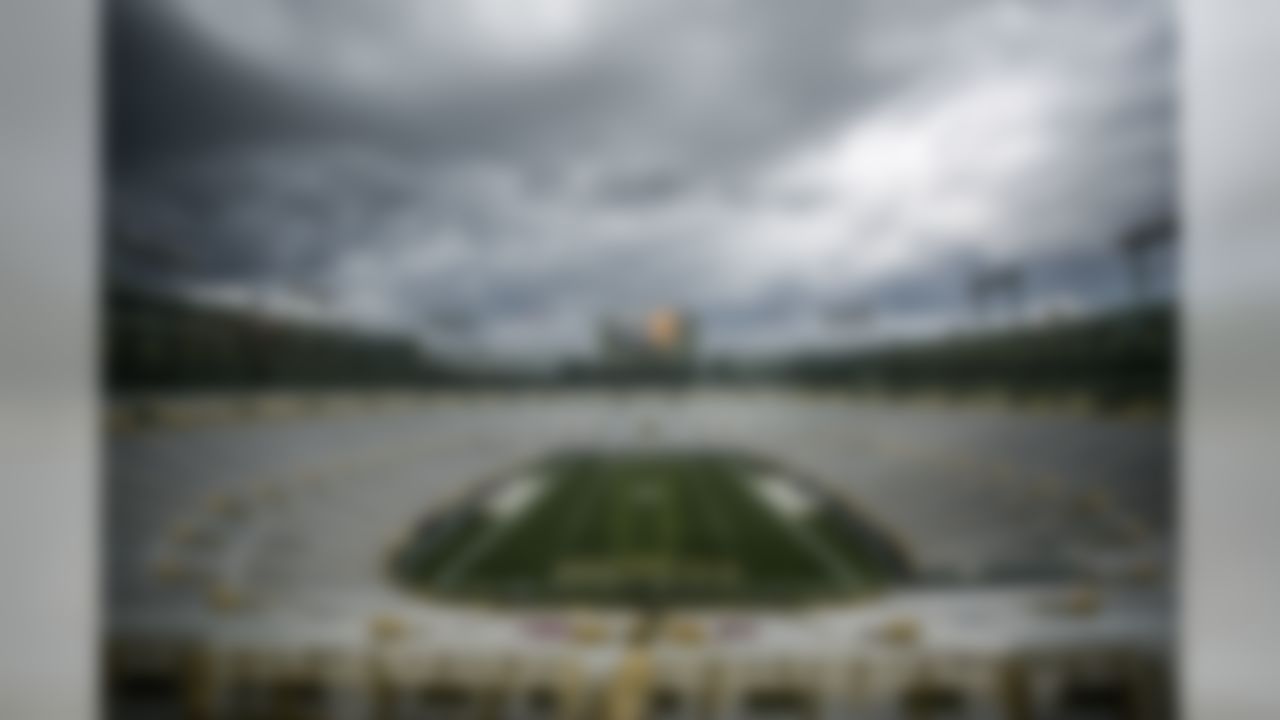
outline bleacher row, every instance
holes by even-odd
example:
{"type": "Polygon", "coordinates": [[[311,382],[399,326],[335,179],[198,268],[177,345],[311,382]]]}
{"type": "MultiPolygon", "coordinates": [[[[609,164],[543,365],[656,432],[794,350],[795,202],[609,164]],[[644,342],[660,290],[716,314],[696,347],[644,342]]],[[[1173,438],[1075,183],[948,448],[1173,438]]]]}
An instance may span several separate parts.
{"type": "MultiPolygon", "coordinates": [[[[105,424],[113,433],[251,423],[278,420],[307,420],[329,416],[353,415],[419,408],[432,404],[541,403],[567,398],[614,397],[620,405],[631,397],[625,391],[579,390],[570,392],[528,389],[471,389],[447,391],[402,388],[375,390],[224,392],[205,394],[138,394],[113,397],[106,411],[105,424]]],[[[857,403],[866,407],[970,409],[1121,420],[1148,420],[1162,417],[1168,410],[1157,403],[1143,401],[1114,406],[1103,405],[1085,394],[1045,395],[1018,397],[997,393],[953,394],[922,390],[916,393],[892,395],[872,390],[809,390],[763,386],[726,391],[711,389],[702,391],[703,396],[732,394],[738,397],[787,400],[806,399],[816,403],[857,403]]]]}
{"type": "Polygon", "coordinates": [[[262,313],[213,307],[171,296],[113,287],[106,295],[104,319],[105,377],[111,388],[121,391],[204,388],[226,391],[247,388],[272,388],[377,387],[433,384],[445,379],[447,374],[410,339],[396,334],[322,325],[268,316],[262,313]]]}
{"type": "Polygon", "coordinates": [[[819,387],[875,388],[890,394],[937,392],[961,396],[994,392],[1020,400],[1066,397],[1078,398],[1107,407],[1140,403],[1168,407],[1174,403],[1177,378],[1178,315],[1173,307],[1157,306],[1036,326],[1018,327],[896,345],[863,352],[834,352],[791,359],[780,368],[782,376],[796,383],[819,387]]]}
{"type": "Polygon", "coordinates": [[[107,656],[109,716],[117,720],[296,720],[451,720],[457,718],[596,720],[661,720],[717,718],[873,719],[1074,720],[1167,720],[1172,717],[1168,665],[1155,651],[1097,649],[980,657],[896,653],[839,659],[825,658],[739,656],[728,650],[698,653],[635,649],[602,663],[571,651],[498,655],[435,652],[421,647],[379,647],[368,650],[267,650],[148,641],[113,641],[107,656]]]}
{"type": "Polygon", "coordinates": [[[683,387],[692,382],[744,386],[776,384],[872,392],[896,399],[922,394],[959,398],[997,396],[1033,404],[1087,403],[1108,409],[1136,405],[1169,408],[1176,402],[1178,319],[1175,307],[1160,305],[1038,325],[1021,326],[868,349],[797,353],[777,363],[713,360],[638,371],[598,362],[569,362],[551,374],[479,368],[430,356],[414,340],[398,334],[316,325],[239,310],[210,307],[179,298],[116,288],[107,293],[105,308],[105,377],[114,392],[292,390],[479,387],[541,388],[660,386],[683,387]]]}

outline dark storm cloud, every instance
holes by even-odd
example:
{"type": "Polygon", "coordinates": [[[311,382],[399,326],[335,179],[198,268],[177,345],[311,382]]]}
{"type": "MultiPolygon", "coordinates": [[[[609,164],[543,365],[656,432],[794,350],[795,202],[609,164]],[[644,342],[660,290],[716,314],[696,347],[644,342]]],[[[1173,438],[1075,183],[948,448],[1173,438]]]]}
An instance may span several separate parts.
{"type": "Polygon", "coordinates": [[[121,169],[152,161],[227,148],[305,134],[331,125],[321,114],[308,112],[306,98],[298,97],[285,86],[271,84],[245,68],[229,63],[196,34],[154,15],[143,3],[124,0],[110,4],[106,16],[108,39],[108,143],[113,159],[121,169]]]}
{"type": "MultiPolygon", "coordinates": [[[[391,137],[446,153],[539,153],[586,145],[643,154],[658,153],[728,162],[765,153],[801,134],[838,121],[851,105],[867,101],[915,70],[909,63],[867,68],[854,51],[878,25],[857,31],[863,18],[885,25],[885,13],[864,8],[860,3],[798,0],[783,7],[770,1],[613,3],[653,6],[630,27],[614,28],[572,57],[573,62],[526,68],[425,51],[417,59],[392,46],[375,50],[400,63],[384,69],[356,95],[335,65],[343,34],[391,33],[377,22],[355,22],[363,14],[387,24],[401,20],[385,8],[378,13],[349,2],[284,3],[271,0],[254,5],[285,7],[299,29],[320,35],[309,43],[257,65],[183,19],[182,7],[219,6],[206,0],[117,0],[112,14],[114,98],[122,118],[117,127],[131,149],[197,150],[212,138],[233,142],[272,141],[288,134],[364,133],[386,143],[391,137]],[[448,82],[432,84],[411,60],[444,62],[448,82]]],[[[242,2],[229,2],[224,12],[203,11],[210,17],[246,12],[242,2]]],[[[915,16],[900,12],[889,26],[909,25],[915,16]]],[[[469,3],[426,2],[427,8],[469,3]]],[[[943,13],[936,9],[922,14],[935,20],[943,13]]],[[[397,6],[381,0],[369,6],[397,6]]]]}
{"type": "Polygon", "coordinates": [[[600,315],[675,304],[698,312],[721,347],[764,347],[815,341],[836,309],[851,302],[878,305],[878,325],[943,326],[961,321],[964,279],[989,267],[1023,266],[1032,298],[1086,308],[1120,284],[1111,243],[1131,225],[1175,211],[1173,48],[1168,7],[1155,1],[873,3],[851,0],[608,0],[288,2],[281,0],[118,0],[113,16],[114,226],[119,256],[218,291],[317,284],[332,288],[333,305],[360,320],[418,329],[439,314],[468,317],[469,333],[496,351],[538,354],[583,347],[600,315]],[[1102,258],[1074,271],[1074,256],[1102,258]]]}

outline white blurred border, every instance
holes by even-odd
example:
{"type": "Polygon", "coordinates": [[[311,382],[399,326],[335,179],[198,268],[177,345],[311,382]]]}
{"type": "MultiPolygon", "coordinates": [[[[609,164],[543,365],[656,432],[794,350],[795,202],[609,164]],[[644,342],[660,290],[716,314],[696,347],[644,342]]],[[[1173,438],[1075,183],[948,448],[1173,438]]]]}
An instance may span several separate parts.
{"type": "Polygon", "coordinates": [[[91,717],[95,710],[93,640],[96,634],[96,475],[97,459],[92,366],[95,199],[95,139],[98,121],[95,104],[97,6],[90,0],[3,0],[0,4],[0,717],[9,720],[55,720],[91,717]]]}
{"type": "MultiPolygon", "coordinates": [[[[22,719],[86,718],[95,715],[97,478],[96,393],[93,381],[96,245],[96,3],[86,0],[6,0],[0,4],[0,717],[22,719]]],[[[1189,245],[1185,286],[1188,290],[1183,497],[1186,534],[1184,669],[1185,717],[1215,720],[1280,717],[1280,413],[1280,91],[1280,5],[1272,0],[1183,0],[1186,210],[1189,245]]]]}
{"type": "Polygon", "coordinates": [[[1280,717],[1280,473],[1280,91],[1280,5],[1272,0],[1186,0],[1183,4],[1184,46],[1186,209],[1191,241],[1186,266],[1188,343],[1185,352],[1187,414],[1184,420],[1184,605],[1183,664],[1187,717],[1227,720],[1280,717]]]}

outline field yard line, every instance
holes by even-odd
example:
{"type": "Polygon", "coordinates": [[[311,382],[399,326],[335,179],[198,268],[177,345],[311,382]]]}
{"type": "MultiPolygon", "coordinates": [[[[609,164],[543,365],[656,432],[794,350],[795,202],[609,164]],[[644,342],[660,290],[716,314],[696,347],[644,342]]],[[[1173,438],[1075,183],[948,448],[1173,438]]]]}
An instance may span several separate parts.
{"type": "Polygon", "coordinates": [[[662,496],[666,519],[667,536],[666,549],[666,565],[667,583],[671,582],[672,571],[677,565],[677,554],[680,550],[681,533],[685,531],[681,526],[681,521],[680,488],[677,483],[686,482],[688,478],[677,475],[672,478],[667,478],[662,496]]]}
{"type": "Polygon", "coordinates": [[[685,479],[677,475],[673,477],[667,477],[662,485],[662,508],[665,512],[661,512],[663,532],[663,560],[665,579],[669,585],[671,572],[676,565],[676,558],[679,533],[679,515],[676,499],[677,488],[674,484],[685,479]]]}
{"type": "Polygon", "coordinates": [[[452,584],[456,576],[469,567],[501,539],[505,537],[514,527],[521,524],[521,518],[510,518],[497,521],[480,540],[472,543],[458,556],[437,574],[437,582],[444,587],[452,584]]]}
{"type": "Polygon", "coordinates": [[[854,585],[858,579],[843,560],[835,552],[829,545],[818,538],[808,528],[797,525],[791,518],[778,517],[779,523],[785,527],[796,537],[813,552],[818,555],[825,564],[835,569],[837,574],[845,585],[854,585]]]}
{"type": "Polygon", "coordinates": [[[853,585],[857,579],[846,564],[829,546],[814,535],[811,531],[778,512],[757,496],[754,487],[748,487],[748,481],[740,479],[736,482],[740,491],[749,496],[750,500],[759,504],[767,510],[766,515],[772,518],[775,524],[781,527],[797,540],[838,576],[845,585],[853,585]]]}
{"type": "Polygon", "coordinates": [[[575,507],[574,512],[565,524],[563,529],[559,536],[559,554],[563,557],[572,546],[572,540],[582,529],[589,514],[587,510],[597,504],[597,501],[604,492],[605,483],[597,479],[590,481],[592,487],[591,492],[583,494],[583,500],[575,507]]]}
{"type": "Polygon", "coordinates": [[[607,504],[611,520],[610,524],[614,529],[611,537],[614,555],[626,562],[631,556],[631,520],[633,516],[630,505],[633,480],[629,477],[623,477],[610,483],[610,493],[607,504]]]}
{"type": "MultiPolygon", "coordinates": [[[[464,552],[443,568],[437,575],[437,582],[443,586],[449,586],[458,574],[470,566],[500,540],[510,533],[512,529],[523,524],[533,509],[526,507],[523,512],[516,516],[497,520],[484,536],[467,547],[464,552]]],[[[544,498],[559,488],[545,486],[542,491],[544,498]]],[[[535,502],[532,507],[537,508],[540,504],[535,502]]]]}
{"type": "Polygon", "coordinates": [[[723,554],[731,554],[738,544],[733,532],[726,524],[724,517],[715,504],[706,494],[706,479],[692,481],[693,494],[700,509],[709,519],[709,523],[721,544],[723,554]]]}

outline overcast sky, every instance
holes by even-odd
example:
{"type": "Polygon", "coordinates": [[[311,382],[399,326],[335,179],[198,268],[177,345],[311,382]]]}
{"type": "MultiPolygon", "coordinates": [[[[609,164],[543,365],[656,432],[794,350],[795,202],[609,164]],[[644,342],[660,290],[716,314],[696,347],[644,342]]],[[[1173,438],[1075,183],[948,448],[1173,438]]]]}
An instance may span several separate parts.
{"type": "Polygon", "coordinates": [[[1119,235],[1176,211],[1176,47],[1170,7],[1161,0],[184,0],[116,0],[112,13],[111,270],[125,278],[160,280],[223,303],[261,297],[283,312],[323,312],[359,323],[407,330],[433,343],[531,359],[586,351],[601,317],[676,305],[695,314],[711,349],[760,351],[854,342],[869,329],[844,320],[871,306],[879,333],[931,332],[967,323],[966,283],[985,268],[1027,267],[1029,312],[1071,311],[1114,302],[1126,291],[1114,248],[1119,235]]]}

